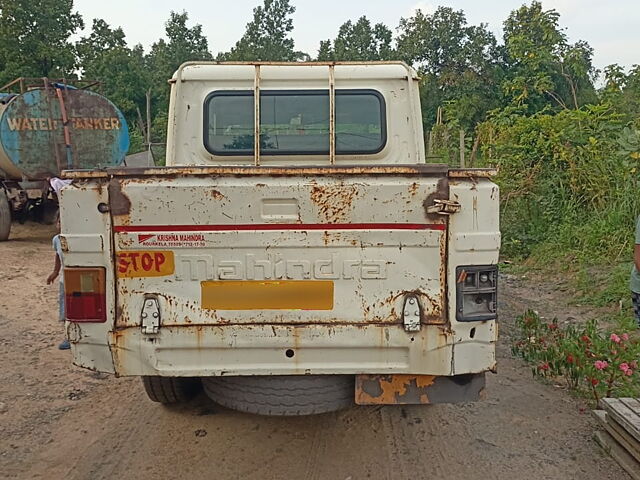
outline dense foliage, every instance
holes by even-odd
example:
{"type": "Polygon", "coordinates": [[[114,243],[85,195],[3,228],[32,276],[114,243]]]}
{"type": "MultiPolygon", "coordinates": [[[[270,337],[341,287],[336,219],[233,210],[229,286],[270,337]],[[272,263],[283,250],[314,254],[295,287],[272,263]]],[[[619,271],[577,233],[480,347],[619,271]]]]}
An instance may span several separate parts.
{"type": "MultiPolygon", "coordinates": [[[[429,152],[451,162],[458,162],[460,130],[464,130],[465,148],[473,165],[498,165],[502,196],[504,255],[577,268],[596,262],[621,263],[630,260],[634,219],[640,211],[638,195],[640,145],[640,66],[626,70],[615,64],[598,73],[592,63],[593,49],[584,41],[569,43],[558,13],[535,0],[516,9],[504,20],[504,37],[498,40],[485,24],[469,25],[464,12],[441,6],[431,13],[417,10],[394,27],[372,23],[366,16],[346,20],[333,37],[320,42],[317,54],[297,51],[292,37],[295,9],[292,0],[264,0],[254,10],[241,37],[230,50],[213,55],[200,25],[192,25],[186,12],[172,12],[165,25],[165,35],[145,51],[141,45],[128,46],[124,32],[100,19],[94,20],[91,31],[74,43],[70,40],[84,25],[71,0],[40,0],[36,9],[31,0],[0,0],[0,82],[7,82],[18,76],[79,77],[104,81],[104,92],[123,110],[132,129],[132,150],[141,150],[148,130],[154,143],[165,141],[169,90],[167,82],[179,65],[188,60],[282,61],[317,60],[405,60],[420,72],[424,125],[429,141],[429,152]],[[146,125],[146,98],[151,100],[151,125],[146,125]],[[595,87],[599,75],[601,88],[595,87]]],[[[609,298],[622,298],[624,281],[620,286],[609,298]]]]}

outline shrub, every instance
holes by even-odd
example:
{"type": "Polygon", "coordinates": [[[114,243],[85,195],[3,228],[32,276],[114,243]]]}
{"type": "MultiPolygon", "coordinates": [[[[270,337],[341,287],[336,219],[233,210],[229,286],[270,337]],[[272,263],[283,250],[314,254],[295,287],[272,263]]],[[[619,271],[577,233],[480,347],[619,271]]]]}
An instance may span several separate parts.
{"type": "Polygon", "coordinates": [[[592,320],[580,327],[572,325],[560,326],[556,320],[544,322],[536,312],[529,310],[516,319],[517,337],[512,347],[513,354],[522,358],[532,365],[533,376],[548,378],[564,378],[569,388],[590,396],[596,401],[603,397],[636,396],[640,393],[640,376],[638,371],[640,355],[640,342],[633,332],[622,331],[616,332],[609,332],[599,329],[596,321],[592,320]]]}
{"type": "Polygon", "coordinates": [[[606,104],[555,113],[543,112],[527,117],[504,109],[479,126],[483,146],[484,162],[499,168],[498,182],[501,188],[504,253],[509,256],[528,257],[543,263],[575,259],[591,263],[618,257],[622,259],[630,258],[635,217],[640,213],[640,198],[637,193],[640,182],[640,143],[638,130],[623,116],[606,104]]]}

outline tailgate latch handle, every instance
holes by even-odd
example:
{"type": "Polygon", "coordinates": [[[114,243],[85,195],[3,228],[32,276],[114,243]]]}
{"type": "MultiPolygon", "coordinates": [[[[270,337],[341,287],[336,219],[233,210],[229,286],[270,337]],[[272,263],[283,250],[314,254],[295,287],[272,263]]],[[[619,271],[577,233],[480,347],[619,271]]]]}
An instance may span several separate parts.
{"type": "Polygon", "coordinates": [[[415,332],[420,331],[421,325],[421,310],[417,295],[407,295],[405,298],[403,310],[403,321],[405,332],[415,332]]]}
{"type": "Polygon", "coordinates": [[[159,329],[161,317],[160,314],[160,306],[157,297],[153,296],[145,296],[141,316],[141,325],[143,334],[157,334],[159,329]]]}
{"type": "Polygon", "coordinates": [[[451,200],[439,199],[435,199],[434,204],[426,208],[427,213],[432,214],[449,215],[460,211],[461,207],[460,203],[451,200]]]}

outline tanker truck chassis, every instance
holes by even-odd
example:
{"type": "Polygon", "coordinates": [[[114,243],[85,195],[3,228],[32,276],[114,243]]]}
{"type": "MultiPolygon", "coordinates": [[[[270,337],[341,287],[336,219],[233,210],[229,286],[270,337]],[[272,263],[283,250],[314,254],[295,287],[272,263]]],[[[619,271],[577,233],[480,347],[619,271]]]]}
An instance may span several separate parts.
{"type": "Polygon", "coordinates": [[[4,240],[2,232],[6,231],[8,236],[11,221],[17,221],[22,224],[27,220],[32,220],[46,224],[53,224],[56,220],[58,209],[57,197],[46,181],[30,181],[0,180],[0,240],[4,240]]]}
{"type": "Polygon", "coordinates": [[[26,78],[22,77],[0,88],[0,242],[8,239],[12,220],[23,222],[28,218],[45,223],[54,223],[57,213],[57,196],[50,187],[48,179],[57,176],[65,169],[93,169],[121,165],[129,147],[129,137],[127,124],[122,112],[106,98],[89,89],[100,84],[94,81],[38,78],[26,78]]]}

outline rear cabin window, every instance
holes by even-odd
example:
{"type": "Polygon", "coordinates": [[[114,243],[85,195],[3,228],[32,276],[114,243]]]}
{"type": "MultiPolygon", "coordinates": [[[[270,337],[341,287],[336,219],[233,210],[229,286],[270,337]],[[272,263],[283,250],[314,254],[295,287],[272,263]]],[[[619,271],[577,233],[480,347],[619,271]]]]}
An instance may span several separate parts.
{"type": "MultiPolygon", "coordinates": [[[[262,91],[260,95],[260,155],[320,155],[329,153],[329,90],[301,90],[297,91],[262,91]]],[[[335,105],[336,154],[373,154],[382,150],[386,142],[386,119],[384,99],[379,92],[372,90],[336,90],[335,105]]],[[[205,101],[204,140],[206,150],[215,155],[254,155],[254,97],[252,91],[217,91],[209,95],[205,101]]]]}

